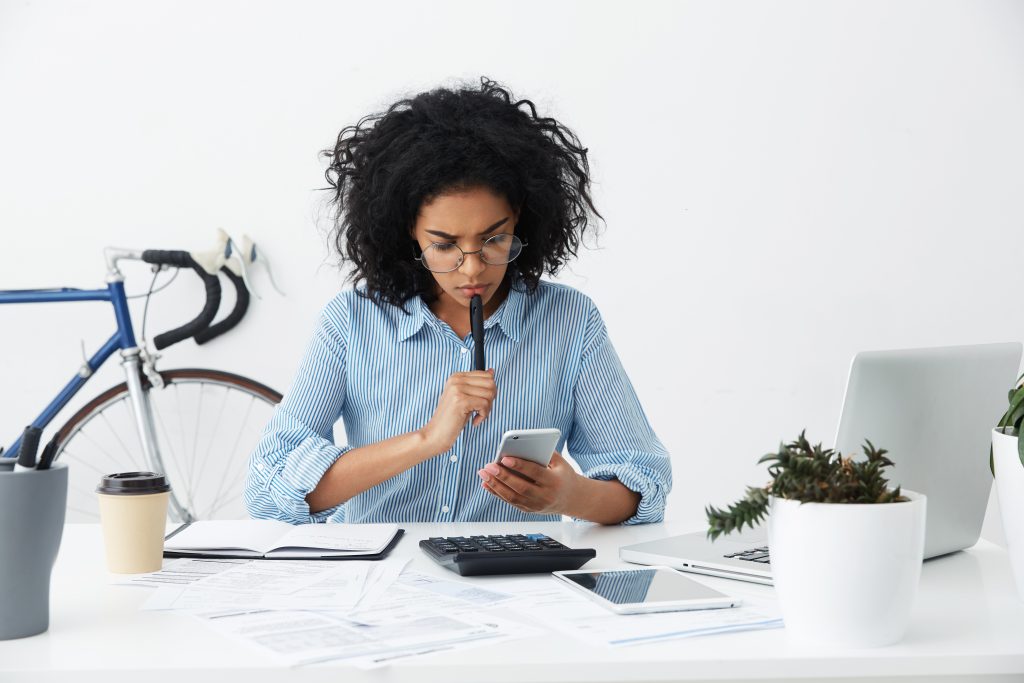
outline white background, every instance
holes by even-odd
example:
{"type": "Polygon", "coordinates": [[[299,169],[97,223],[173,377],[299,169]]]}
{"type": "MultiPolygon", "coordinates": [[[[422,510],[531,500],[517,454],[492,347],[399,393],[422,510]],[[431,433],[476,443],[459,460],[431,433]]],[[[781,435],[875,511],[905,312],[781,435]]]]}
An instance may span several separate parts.
{"type": "MultiPolygon", "coordinates": [[[[1021,236],[1024,222],[1024,2],[381,2],[0,2],[0,288],[103,285],[102,246],[202,249],[211,246],[215,228],[252,235],[269,255],[288,298],[276,297],[261,274],[256,279],[262,298],[235,332],[203,348],[189,342],[168,350],[162,366],[219,366],[286,389],[319,309],[342,285],[326,246],[323,165],[318,155],[344,126],[398,98],[457,79],[495,78],[574,129],[591,152],[596,203],[608,222],[602,235],[561,278],[595,299],[652,423],[673,457],[675,481],[667,516],[701,526],[706,503],[726,504],[766,477],[755,459],[806,427],[811,439],[832,442],[850,358],[857,350],[1016,340],[1023,337],[1021,236]]],[[[0,308],[0,440],[7,444],[77,368],[81,338],[92,352],[114,328],[109,306],[98,303],[0,308]]],[[[202,304],[198,284],[183,276],[152,304],[149,336],[192,317],[202,304]]],[[[83,394],[83,399],[121,379],[113,362],[83,394]]],[[[129,292],[149,285],[145,268],[128,270],[129,292]]],[[[985,534],[1000,537],[996,509],[990,505],[985,534]]]]}

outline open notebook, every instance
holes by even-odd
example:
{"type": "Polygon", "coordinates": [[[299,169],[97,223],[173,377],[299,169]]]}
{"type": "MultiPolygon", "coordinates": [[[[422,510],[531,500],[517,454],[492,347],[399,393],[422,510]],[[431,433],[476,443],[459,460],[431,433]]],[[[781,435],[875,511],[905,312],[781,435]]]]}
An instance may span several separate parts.
{"type": "Polygon", "coordinates": [[[211,557],[289,559],[380,559],[388,553],[404,531],[393,524],[310,523],[295,525],[273,520],[212,520],[192,522],[177,528],[164,539],[165,557],[211,557]]]}

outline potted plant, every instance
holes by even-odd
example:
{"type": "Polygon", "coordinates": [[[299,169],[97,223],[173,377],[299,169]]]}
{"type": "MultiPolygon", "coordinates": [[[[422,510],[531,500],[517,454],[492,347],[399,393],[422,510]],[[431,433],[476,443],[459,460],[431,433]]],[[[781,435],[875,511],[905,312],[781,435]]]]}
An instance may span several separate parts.
{"type": "Polygon", "coordinates": [[[990,464],[995,478],[1002,521],[1011,563],[1019,596],[1024,600],[1024,440],[1019,438],[1024,420],[1024,374],[1009,393],[1009,407],[993,431],[990,464]]]}
{"type": "Polygon", "coordinates": [[[773,580],[788,635],[817,644],[836,644],[854,647],[873,647],[897,642],[905,632],[916,593],[923,558],[926,500],[924,495],[889,487],[882,470],[892,465],[884,449],[876,449],[869,440],[864,445],[865,460],[858,461],[809,443],[803,432],[794,442],[780,445],[778,452],[765,455],[758,462],[768,462],[771,481],[763,488],[749,487],[745,497],[724,510],[707,506],[710,538],[747,526],[753,527],[768,514],[768,540],[773,580]]]}

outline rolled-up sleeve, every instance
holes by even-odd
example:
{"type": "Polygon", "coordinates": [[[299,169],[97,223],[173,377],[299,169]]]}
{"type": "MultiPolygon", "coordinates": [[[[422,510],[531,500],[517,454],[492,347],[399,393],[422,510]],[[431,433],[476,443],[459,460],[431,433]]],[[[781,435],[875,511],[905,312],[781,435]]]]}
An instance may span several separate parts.
{"type": "Polygon", "coordinates": [[[671,464],[669,455],[651,427],[607,333],[604,323],[596,307],[592,307],[588,317],[579,373],[573,396],[574,410],[572,430],[566,440],[569,452],[579,465],[584,475],[592,479],[615,480],[642,496],[635,515],[623,522],[628,525],[663,521],[667,496],[672,486],[671,464]]]}
{"type": "Polygon", "coordinates": [[[345,401],[346,371],[346,338],[347,318],[344,301],[335,300],[325,308],[301,362],[292,385],[275,411],[250,458],[244,496],[246,507],[251,517],[261,519],[276,519],[294,524],[325,521],[339,510],[340,505],[312,514],[305,498],[317,485],[327,470],[350,448],[333,443],[333,426],[342,414],[345,401]]]}

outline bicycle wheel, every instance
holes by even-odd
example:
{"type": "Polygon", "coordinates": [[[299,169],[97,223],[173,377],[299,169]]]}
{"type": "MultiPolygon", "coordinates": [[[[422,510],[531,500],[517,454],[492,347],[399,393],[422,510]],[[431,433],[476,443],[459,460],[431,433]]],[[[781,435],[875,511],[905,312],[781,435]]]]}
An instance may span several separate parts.
{"type": "MultiPolygon", "coordinates": [[[[281,395],[263,384],[231,373],[205,369],[180,369],[161,372],[165,387],[157,390],[145,377],[142,382],[150,402],[163,472],[179,505],[195,519],[236,519],[248,517],[242,499],[249,458],[281,395]]],[[[69,469],[67,521],[99,521],[99,512],[96,488],[101,476],[115,472],[142,471],[155,467],[146,463],[126,382],[104,391],[79,410],[58,432],[57,456],[69,469]]]]}

